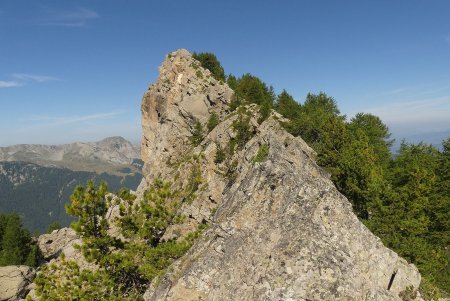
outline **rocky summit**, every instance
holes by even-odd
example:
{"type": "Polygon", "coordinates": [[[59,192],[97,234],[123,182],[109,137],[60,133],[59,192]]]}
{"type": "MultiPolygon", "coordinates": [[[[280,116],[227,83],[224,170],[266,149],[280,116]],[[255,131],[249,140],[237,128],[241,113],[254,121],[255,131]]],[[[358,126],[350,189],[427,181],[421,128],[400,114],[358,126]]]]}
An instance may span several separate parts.
{"type": "MultiPolygon", "coordinates": [[[[135,195],[106,196],[108,207],[98,224],[108,225],[107,233],[113,240],[102,237],[101,242],[114,241],[114,245],[104,247],[103,252],[109,253],[109,259],[120,260],[120,252],[127,252],[126,244],[133,245],[131,256],[123,262],[129,265],[131,258],[137,258],[139,268],[146,265],[145,257],[163,265],[168,262],[166,267],[150,266],[147,281],[138,278],[136,291],[121,287],[124,292],[138,292],[138,298],[149,301],[232,300],[356,300],[423,300],[417,290],[422,279],[418,269],[389,249],[361,223],[353,212],[351,203],[337,190],[328,173],[315,163],[316,152],[299,137],[292,136],[283,127],[284,118],[273,110],[266,116],[257,104],[234,106],[236,99],[233,90],[202,66],[188,51],[182,49],[169,54],[160,68],[159,78],[146,92],[142,100],[142,139],[141,150],[145,176],[135,195]],[[139,225],[149,225],[152,235],[167,248],[177,246],[177,252],[163,263],[157,259],[166,256],[155,240],[153,250],[145,240],[147,236],[136,236],[139,225]],[[169,205],[177,212],[163,211],[163,200],[178,199],[169,205]],[[171,218],[146,222],[147,212],[152,212],[151,219],[160,214],[171,218]],[[145,202],[153,202],[158,207],[151,207],[145,202]],[[138,254],[143,247],[147,255],[138,254]]],[[[62,229],[40,237],[38,243],[44,258],[49,264],[37,272],[38,287],[29,286],[20,279],[8,286],[0,285],[5,300],[14,300],[30,290],[27,300],[42,300],[42,289],[47,290],[47,296],[71,295],[65,288],[74,286],[70,279],[78,279],[73,272],[82,269],[99,273],[83,275],[107,275],[101,259],[96,264],[85,260],[78,245],[94,242],[92,237],[84,241],[74,230],[62,229]],[[20,293],[11,293],[10,287],[19,287],[20,293]],[[62,287],[57,294],[52,292],[58,286],[62,287]]],[[[88,289],[99,279],[95,276],[85,276],[83,284],[73,290],[88,289]]],[[[6,277],[22,267],[13,267],[2,272],[6,277]]],[[[102,286],[98,296],[109,296],[102,286]]],[[[124,300],[131,300],[129,295],[124,295],[124,300]]]]}
{"type": "Polygon", "coordinates": [[[142,103],[142,118],[143,136],[141,148],[147,183],[158,177],[184,180],[190,171],[185,163],[189,155],[199,158],[199,169],[204,185],[193,201],[184,204],[181,210],[188,218],[183,224],[169,227],[166,232],[168,238],[178,235],[198,224],[207,221],[210,227],[188,253],[174,264],[166,275],[146,292],[145,300],[400,300],[399,293],[419,286],[421,277],[416,267],[408,263],[387,247],[361,223],[352,211],[351,203],[338,191],[326,174],[314,161],[314,151],[301,139],[286,132],[280,124],[281,116],[273,112],[265,121],[260,122],[260,116],[255,106],[248,106],[231,113],[228,106],[233,100],[233,92],[224,84],[217,81],[191,57],[187,50],[179,50],[169,55],[161,67],[158,81],[145,93],[142,103]],[[252,137],[221,164],[215,160],[219,148],[225,148],[237,135],[234,124],[247,117],[252,137]],[[194,134],[196,120],[204,124],[215,111],[221,121],[202,141],[197,147],[193,148],[189,138],[194,134]],[[264,160],[255,160],[263,146],[268,151],[264,160]]]}

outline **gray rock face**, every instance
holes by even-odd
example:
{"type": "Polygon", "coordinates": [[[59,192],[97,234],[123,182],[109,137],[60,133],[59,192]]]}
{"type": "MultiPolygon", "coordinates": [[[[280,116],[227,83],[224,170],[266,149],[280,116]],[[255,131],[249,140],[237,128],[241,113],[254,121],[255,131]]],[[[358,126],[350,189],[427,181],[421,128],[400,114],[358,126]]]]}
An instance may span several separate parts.
{"type": "Polygon", "coordinates": [[[49,263],[53,263],[58,265],[60,261],[60,256],[62,252],[66,260],[72,260],[76,261],[80,268],[84,268],[93,270],[97,269],[95,265],[87,262],[80,250],[76,248],[76,245],[81,246],[82,244],[82,239],[77,235],[73,229],[69,228],[62,228],[58,230],[54,230],[52,233],[39,236],[38,241],[38,245],[43,255],[45,260],[49,263]]]}
{"type": "Polygon", "coordinates": [[[155,177],[167,175],[167,165],[176,161],[191,149],[190,139],[196,120],[205,124],[211,113],[215,112],[221,119],[226,114],[227,105],[231,102],[234,92],[225,84],[214,79],[209,71],[200,67],[200,63],[194,59],[188,51],[181,49],[168,55],[166,59],[159,69],[160,73],[158,81],[150,86],[148,91],[144,95],[141,106],[143,134],[141,146],[141,156],[145,163],[144,168],[147,172],[147,180],[152,181],[155,177]]]}
{"type": "Polygon", "coordinates": [[[33,280],[35,276],[35,272],[32,268],[25,266],[7,266],[3,267],[0,267],[0,301],[13,301],[20,300],[29,292],[28,286],[33,280]]]}
{"type": "Polygon", "coordinates": [[[314,151],[300,138],[288,134],[279,124],[280,116],[274,112],[263,124],[258,124],[258,109],[252,105],[246,108],[253,137],[226,162],[216,164],[214,160],[218,145],[224,146],[236,135],[232,126],[233,121],[243,117],[235,112],[224,118],[232,93],[226,85],[211,86],[221,91],[215,94],[204,91],[192,63],[192,58],[184,49],[171,54],[162,65],[159,79],[144,96],[142,105],[143,125],[142,155],[146,165],[146,177],[148,181],[157,177],[176,180],[183,187],[189,172],[188,163],[170,164],[188,156],[202,158],[198,162],[204,185],[191,203],[182,205],[181,213],[188,217],[183,224],[168,227],[165,238],[172,238],[194,228],[202,220],[208,220],[210,228],[188,253],[174,264],[166,275],[146,292],[144,300],[383,300],[400,300],[399,293],[410,286],[418,288],[421,277],[416,267],[408,263],[388,248],[361,223],[353,213],[350,202],[337,190],[326,174],[314,161],[314,151]],[[204,122],[211,111],[220,113],[221,123],[205,137],[201,145],[194,148],[189,143],[194,118],[204,122]],[[269,156],[262,162],[254,162],[253,158],[263,144],[269,146],[269,156]],[[233,177],[226,178],[222,172],[231,162],[235,162],[233,177]]]}
{"type": "Polygon", "coordinates": [[[81,240],[75,232],[75,231],[70,228],[62,228],[51,232],[53,233],[40,235],[38,239],[38,245],[41,251],[43,256],[47,261],[56,258],[63,252],[66,256],[70,256],[73,252],[74,246],[76,244],[81,244],[81,240]]]}

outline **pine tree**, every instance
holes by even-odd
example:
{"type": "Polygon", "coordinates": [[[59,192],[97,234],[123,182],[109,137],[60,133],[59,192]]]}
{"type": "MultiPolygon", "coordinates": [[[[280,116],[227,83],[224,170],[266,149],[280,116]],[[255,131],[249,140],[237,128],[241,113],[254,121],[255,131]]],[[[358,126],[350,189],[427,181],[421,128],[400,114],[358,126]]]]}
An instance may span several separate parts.
{"type": "Polygon", "coordinates": [[[224,70],[217,58],[213,53],[204,52],[202,53],[193,53],[192,57],[200,62],[202,67],[209,70],[215,79],[223,81],[225,81],[225,75],[224,70]]]}
{"type": "Polygon", "coordinates": [[[294,99],[286,90],[284,90],[278,95],[277,100],[275,107],[277,111],[285,117],[289,119],[294,120],[299,117],[301,110],[301,105],[297,102],[294,99]]]}
{"type": "Polygon", "coordinates": [[[351,120],[349,127],[350,131],[354,132],[358,129],[364,131],[368,138],[371,146],[373,148],[379,162],[381,164],[386,167],[389,162],[390,158],[390,148],[395,140],[389,138],[391,135],[387,126],[382,122],[380,118],[371,114],[363,113],[358,113],[351,120]]]}
{"type": "Polygon", "coordinates": [[[11,214],[7,220],[6,226],[4,230],[2,241],[2,249],[0,255],[0,266],[11,265],[19,265],[24,263],[27,256],[30,251],[30,247],[31,239],[28,231],[22,228],[20,217],[16,214],[11,214]]]}
{"type": "Polygon", "coordinates": [[[79,219],[71,225],[76,232],[80,234],[84,237],[92,237],[99,238],[104,236],[107,229],[107,223],[104,217],[107,211],[105,196],[107,189],[106,183],[102,182],[98,189],[92,181],[88,181],[86,188],[82,186],[77,186],[71,197],[71,201],[70,205],[66,205],[66,209],[67,213],[73,215],[79,219]]]}

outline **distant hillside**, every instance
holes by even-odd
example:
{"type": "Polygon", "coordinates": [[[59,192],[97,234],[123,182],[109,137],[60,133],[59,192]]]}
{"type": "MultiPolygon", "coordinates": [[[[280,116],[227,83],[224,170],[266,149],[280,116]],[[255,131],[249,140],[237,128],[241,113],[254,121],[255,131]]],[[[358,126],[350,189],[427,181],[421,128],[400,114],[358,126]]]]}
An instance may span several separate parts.
{"type": "Polygon", "coordinates": [[[64,206],[69,200],[71,194],[76,186],[80,184],[84,185],[89,179],[93,179],[97,184],[102,181],[106,181],[110,191],[117,191],[122,187],[126,187],[132,189],[136,189],[142,178],[141,173],[135,173],[124,176],[113,175],[105,173],[99,174],[94,172],[78,171],[73,171],[67,168],[47,167],[40,166],[32,163],[20,162],[0,162],[0,212],[16,212],[21,216],[26,228],[33,232],[43,233],[52,222],[57,221],[64,226],[69,225],[71,219],[65,212],[64,206]]]}
{"type": "Polygon", "coordinates": [[[133,144],[121,137],[109,137],[97,142],[92,142],[88,143],[78,142],[61,145],[46,145],[24,144],[0,148],[0,161],[20,161],[34,163],[42,166],[51,167],[59,167],[66,168],[77,171],[93,171],[99,173],[105,172],[109,174],[124,175],[134,172],[139,172],[142,166],[140,159],[140,154],[139,147],[133,144]]]}
{"type": "Polygon", "coordinates": [[[135,190],[143,177],[141,173],[143,162],[140,158],[140,148],[121,137],[109,137],[97,142],[84,143],[80,142],[61,145],[40,145],[24,144],[0,148],[0,212],[8,213],[14,211],[22,216],[25,226],[31,231],[43,232],[51,222],[58,221],[63,225],[69,225],[70,217],[65,213],[64,206],[76,186],[80,184],[85,185],[88,179],[92,179],[96,182],[106,181],[111,192],[124,187],[135,190]]]}

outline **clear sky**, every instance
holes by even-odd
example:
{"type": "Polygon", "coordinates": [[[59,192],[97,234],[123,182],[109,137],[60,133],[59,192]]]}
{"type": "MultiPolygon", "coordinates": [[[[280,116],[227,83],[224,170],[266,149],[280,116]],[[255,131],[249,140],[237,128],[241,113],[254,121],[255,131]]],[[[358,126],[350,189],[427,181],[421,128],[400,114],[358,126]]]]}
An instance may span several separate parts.
{"type": "Polygon", "coordinates": [[[1,0],[0,8],[0,146],[22,143],[60,143],[97,140],[107,136],[120,135],[135,142],[140,138],[140,100],[148,85],[157,78],[158,68],[167,53],[179,48],[216,53],[227,73],[238,75],[248,72],[255,74],[279,91],[285,89],[302,103],[307,93],[322,91],[335,98],[342,112],[350,117],[361,111],[378,115],[387,123],[396,138],[450,130],[450,0],[444,0],[348,0],[224,1],[79,0],[75,1],[1,0]]]}

